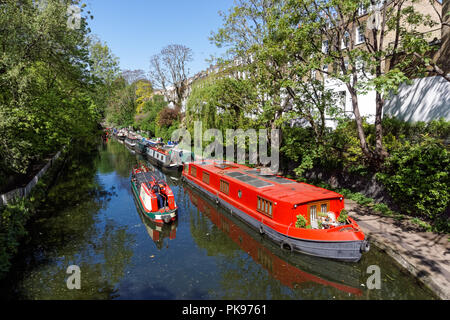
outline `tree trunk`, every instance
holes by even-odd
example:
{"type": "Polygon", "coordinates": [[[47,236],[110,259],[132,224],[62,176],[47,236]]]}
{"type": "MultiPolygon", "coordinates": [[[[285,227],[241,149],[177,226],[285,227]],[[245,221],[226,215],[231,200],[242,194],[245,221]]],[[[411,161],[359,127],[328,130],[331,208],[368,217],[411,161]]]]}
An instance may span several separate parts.
{"type": "Polygon", "coordinates": [[[375,126],[376,136],[375,155],[374,153],[376,164],[377,166],[381,165],[384,160],[388,155],[387,151],[383,148],[383,137],[382,116],[382,112],[384,103],[384,99],[382,97],[381,93],[376,92],[376,107],[375,126]]]}
{"type": "Polygon", "coordinates": [[[365,135],[363,128],[362,120],[359,109],[356,92],[352,88],[348,86],[351,96],[353,111],[355,117],[355,121],[357,126],[357,131],[360,142],[360,144],[362,151],[365,156],[369,161],[372,159],[372,155],[367,144],[366,138],[365,135]]]}

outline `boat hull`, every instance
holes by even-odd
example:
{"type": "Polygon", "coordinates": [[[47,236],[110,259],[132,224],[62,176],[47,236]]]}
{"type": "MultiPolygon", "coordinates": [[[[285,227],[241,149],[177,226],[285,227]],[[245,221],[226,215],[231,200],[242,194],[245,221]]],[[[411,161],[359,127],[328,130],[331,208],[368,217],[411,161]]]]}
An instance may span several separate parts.
{"type": "Polygon", "coordinates": [[[193,187],[199,190],[215,201],[218,204],[229,210],[231,214],[236,216],[253,228],[257,230],[271,240],[279,244],[281,248],[294,252],[294,251],[314,256],[331,259],[350,262],[355,262],[359,261],[362,255],[362,249],[366,244],[366,240],[336,241],[324,241],[310,240],[293,237],[288,236],[271,228],[220,198],[208,191],[202,188],[188,178],[183,176],[183,180],[193,187]]]}
{"type": "Polygon", "coordinates": [[[172,222],[172,221],[176,220],[177,214],[176,215],[177,209],[169,210],[165,211],[167,212],[162,213],[158,211],[152,212],[146,211],[140,200],[138,192],[136,186],[134,182],[131,182],[131,187],[133,195],[135,199],[138,204],[139,209],[144,216],[154,222],[159,224],[168,223],[172,222]]]}
{"type": "Polygon", "coordinates": [[[160,168],[173,172],[181,172],[183,168],[183,165],[168,165],[164,162],[153,157],[147,153],[146,152],[147,160],[148,158],[150,162],[159,168],[160,168]]]}

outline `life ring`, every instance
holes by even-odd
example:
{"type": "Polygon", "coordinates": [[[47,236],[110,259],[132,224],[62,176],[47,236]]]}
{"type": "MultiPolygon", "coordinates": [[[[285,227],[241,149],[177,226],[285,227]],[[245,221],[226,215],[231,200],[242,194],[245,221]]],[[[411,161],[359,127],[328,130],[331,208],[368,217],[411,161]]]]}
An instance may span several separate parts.
{"type": "Polygon", "coordinates": [[[369,241],[365,240],[364,240],[361,245],[361,249],[360,247],[361,252],[368,252],[370,249],[370,245],[369,241]]]}
{"type": "Polygon", "coordinates": [[[259,232],[262,236],[265,232],[264,231],[263,224],[260,224],[259,228],[259,232]]]}
{"type": "Polygon", "coordinates": [[[286,248],[287,245],[289,251],[292,252],[293,252],[293,246],[290,242],[283,240],[281,243],[281,249],[285,250],[286,248]]]}

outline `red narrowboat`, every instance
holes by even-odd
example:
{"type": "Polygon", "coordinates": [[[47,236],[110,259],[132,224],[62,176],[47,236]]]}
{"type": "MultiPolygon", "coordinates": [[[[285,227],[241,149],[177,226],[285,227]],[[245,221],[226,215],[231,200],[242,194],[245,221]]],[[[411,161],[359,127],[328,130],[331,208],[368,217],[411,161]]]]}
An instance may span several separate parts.
{"type": "Polygon", "coordinates": [[[168,223],[176,219],[176,215],[177,207],[172,190],[164,180],[158,178],[149,168],[144,165],[139,165],[132,168],[131,187],[136,200],[140,209],[147,218],[157,223],[168,223]]]}
{"type": "Polygon", "coordinates": [[[275,175],[266,174],[260,170],[229,162],[216,162],[208,160],[185,164],[183,171],[183,180],[202,191],[216,202],[229,210],[262,234],[289,250],[320,257],[355,262],[360,260],[362,253],[369,250],[369,244],[360,228],[353,219],[348,218],[343,222],[339,222],[339,217],[344,207],[344,200],[342,195],[328,190],[275,175]],[[300,221],[307,221],[303,226],[300,221]]]}
{"type": "Polygon", "coordinates": [[[359,279],[362,271],[351,264],[343,264],[334,260],[325,260],[303,255],[283,255],[283,251],[277,254],[276,247],[272,248],[268,242],[258,238],[258,233],[250,229],[247,224],[241,223],[234,217],[230,217],[229,214],[220,210],[211,203],[189,188],[187,188],[188,194],[192,203],[205,215],[236,244],[245,252],[251,256],[253,260],[259,264],[269,272],[272,276],[283,284],[291,288],[301,287],[310,283],[316,283],[323,286],[332,287],[346,293],[352,294],[356,296],[361,296],[363,292],[359,289],[360,283],[359,279]]]}

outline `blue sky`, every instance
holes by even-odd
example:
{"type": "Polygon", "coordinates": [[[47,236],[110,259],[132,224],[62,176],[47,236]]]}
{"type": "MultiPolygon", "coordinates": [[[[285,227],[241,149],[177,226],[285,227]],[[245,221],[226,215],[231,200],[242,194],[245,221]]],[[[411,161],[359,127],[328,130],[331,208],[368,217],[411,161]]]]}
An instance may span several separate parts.
{"type": "Polygon", "coordinates": [[[183,44],[193,50],[194,60],[190,65],[190,75],[205,69],[209,66],[205,59],[223,52],[208,40],[211,31],[216,31],[222,24],[222,18],[218,15],[219,10],[227,12],[233,4],[232,0],[150,0],[86,0],[87,8],[94,15],[94,19],[89,22],[92,32],[108,44],[112,51],[120,60],[121,69],[141,69],[148,73],[149,67],[149,60],[152,55],[157,53],[165,46],[171,44],[183,44]]]}

